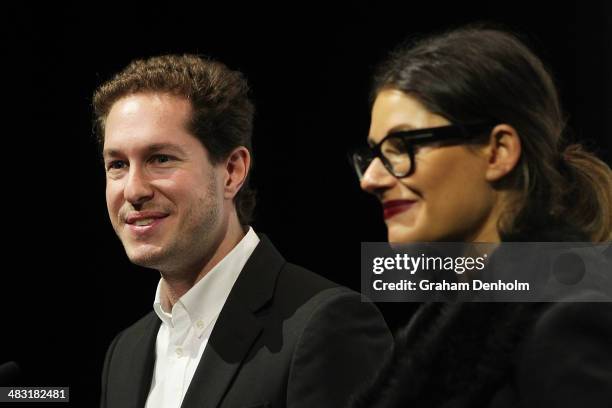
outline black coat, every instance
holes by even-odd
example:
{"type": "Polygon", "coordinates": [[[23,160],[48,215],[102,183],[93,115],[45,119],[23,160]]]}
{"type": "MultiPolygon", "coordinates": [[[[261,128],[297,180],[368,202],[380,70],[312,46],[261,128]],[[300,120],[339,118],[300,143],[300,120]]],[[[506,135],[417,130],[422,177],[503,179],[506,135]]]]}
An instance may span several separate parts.
{"type": "MultiPolygon", "coordinates": [[[[364,392],[355,396],[352,404],[353,408],[400,407],[453,407],[534,407],[538,408],[567,407],[612,407],[612,300],[609,293],[590,292],[580,295],[588,302],[542,303],[428,303],[422,305],[408,325],[396,335],[396,346],[394,354],[386,363],[375,382],[364,392]]],[[[558,228],[556,233],[534,234],[530,237],[516,236],[509,238],[515,241],[585,241],[580,234],[560,233],[558,228]]]]}
{"type": "MultiPolygon", "coordinates": [[[[261,241],[243,268],[219,316],[182,404],[182,408],[243,407],[336,407],[345,405],[349,396],[379,368],[384,357],[389,354],[393,343],[392,337],[380,313],[373,304],[363,302],[360,295],[297,266],[286,262],[264,235],[261,241]]],[[[144,406],[151,384],[155,358],[155,340],[161,320],[152,312],[114,338],[108,350],[103,370],[101,408],[132,408],[144,406]]]]}

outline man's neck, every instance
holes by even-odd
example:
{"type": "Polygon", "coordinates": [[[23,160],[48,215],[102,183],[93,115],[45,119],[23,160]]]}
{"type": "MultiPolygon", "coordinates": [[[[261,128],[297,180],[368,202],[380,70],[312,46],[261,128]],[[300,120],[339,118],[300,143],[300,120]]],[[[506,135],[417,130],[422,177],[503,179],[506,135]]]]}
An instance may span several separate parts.
{"type": "Polygon", "coordinates": [[[171,311],[174,304],[188,291],[198,282],[224,258],[242,239],[245,235],[246,231],[236,218],[234,222],[230,222],[225,234],[215,251],[203,267],[190,272],[178,274],[172,274],[161,272],[162,278],[160,297],[163,310],[167,312],[171,311]]]}

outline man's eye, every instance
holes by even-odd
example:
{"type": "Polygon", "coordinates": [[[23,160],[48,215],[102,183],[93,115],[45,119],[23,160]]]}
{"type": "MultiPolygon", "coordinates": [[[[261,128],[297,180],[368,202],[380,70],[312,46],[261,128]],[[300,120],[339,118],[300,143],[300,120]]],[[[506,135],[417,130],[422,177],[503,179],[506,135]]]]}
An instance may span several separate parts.
{"type": "Polygon", "coordinates": [[[159,163],[161,164],[169,162],[173,160],[173,159],[171,156],[162,154],[160,154],[152,156],[151,161],[155,163],[159,163]]]}
{"type": "Polygon", "coordinates": [[[124,168],[126,165],[127,164],[123,161],[116,160],[118,161],[113,161],[108,164],[107,166],[107,170],[115,170],[124,168]]]}

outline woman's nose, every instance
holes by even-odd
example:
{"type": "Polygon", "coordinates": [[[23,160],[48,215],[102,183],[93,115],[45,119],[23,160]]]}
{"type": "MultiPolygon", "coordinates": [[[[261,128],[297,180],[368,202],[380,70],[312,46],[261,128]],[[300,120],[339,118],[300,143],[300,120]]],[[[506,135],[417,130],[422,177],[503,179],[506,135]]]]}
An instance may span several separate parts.
{"type": "Polygon", "coordinates": [[[366,169],[360,181],[360,187],[365,191],[374,194],[381,190],[390,188],[398,181],[385,167],[379,158],[375,158],[366,169]]]}

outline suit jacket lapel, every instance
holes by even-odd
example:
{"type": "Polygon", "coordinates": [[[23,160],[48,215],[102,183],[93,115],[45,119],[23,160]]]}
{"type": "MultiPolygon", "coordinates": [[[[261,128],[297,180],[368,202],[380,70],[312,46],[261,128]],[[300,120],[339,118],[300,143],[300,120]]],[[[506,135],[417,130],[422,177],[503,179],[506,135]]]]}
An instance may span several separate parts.
{"type": "Polygon", "coordinates": [[[235,305],[226,305],[223,311],[225,321],[234,319],[241,325],[215,325],[214,331],[209,341],[183,401],[181,408],[195,407],[208,408],[217,407],[251,346],[262,330],[259,322],[247,311],[241,309],[235,305]]]}
{"type": "Polygon", "coordinates": [[[277,276],[285,261],[265,236],[261,235],[259,244],[243,268],[218,318],[208,343],[181,406],[183,408],[213,408],[218,406],[252,345],[262,331],[262,325],[254,314],[272,298],[277,276]]]}
{"type": "Polygon", "coordinates": [[[154,313],[150,313],[140,333],[128,340],[130,343],[127,347],[123,348],[123,355],[114,357],[130,363],[124,365],[124,370],[121,374],[121,377],[117,377],[114,387],[120,390],[118,395],[121,395],[121,405],[116,407],[144,407],[150,389],[155,361],[155,347],[158,330],[161,322],[154,313]]]}
{"type": "Polygon", "coordinates": [[[155,360],[155,348],[157,335],[161,322],[155,314],[153,317],[154,321],[150,324],[148,328],[143,334],[141,345],[134,350],[134,362],[141,361],[140,365],[134,364],[135,376],[131,378],[139,378],[140,382],[138,385],[138,402],[137,406],[145,406],[146,400],[150,390],[154,370],[155,360]]]}

